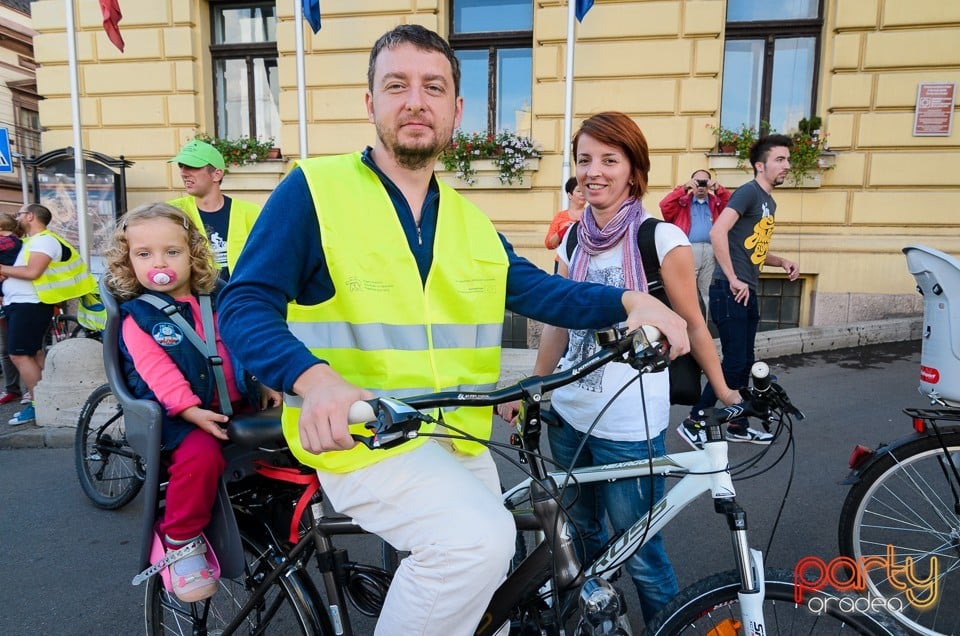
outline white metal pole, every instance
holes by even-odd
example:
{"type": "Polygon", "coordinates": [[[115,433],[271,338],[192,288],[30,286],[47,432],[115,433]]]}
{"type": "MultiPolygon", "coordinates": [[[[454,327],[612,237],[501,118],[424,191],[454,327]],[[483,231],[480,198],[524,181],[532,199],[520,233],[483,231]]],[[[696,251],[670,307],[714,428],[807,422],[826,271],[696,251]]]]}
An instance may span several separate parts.
{"type": "Polygon", "coordinates": [[[563,140],[563,153],[562,168],[561,191],[565,190],[564,185],[571,175],[571,149],[573,106],[573,88],[575,29],[575,0],[568,0],[568,16],[566,50],[565,102],[563,140]]]}
{"type": "Polygon", "coordinates": [[[22,200],[23,204],[30,203],[29,196],[28,179],[24,163],[25,155],[18,153],[12,153],[12,156],[18,159],[19,165],[19,169],[21,180],[21,184],[22,200]]]}
{"type": "Polygon", "coordinates": [[[305,77],[304,50],[304,38],[303,33],[304,29],[302,7],[301,0],[293,0],[295,6],[296,62],[297,84],[298,114],[298,123],[300,158],[305,160],[308,156],[306,112],[305,77]]]}
{"type": "Polygon", "coordinates": [[[74,143],[75,198],[78,228],[78,248],[83,259],[86,263],[90,264],[90,239],[89,222],[87,206],[86,174],[82,143],[82,133],[80,113],[78,72],[77,61],[77,50],[75,30],[75,18],[73,0],[64,0],[66,8],[67,43],[71,94],[71,105],[74,143]]]}

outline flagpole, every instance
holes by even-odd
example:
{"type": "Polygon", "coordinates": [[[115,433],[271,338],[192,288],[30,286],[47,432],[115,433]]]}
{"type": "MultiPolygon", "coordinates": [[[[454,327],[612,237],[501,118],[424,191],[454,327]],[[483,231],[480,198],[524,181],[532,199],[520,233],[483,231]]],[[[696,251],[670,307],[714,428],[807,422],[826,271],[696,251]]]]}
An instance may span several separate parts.
{"type": "Polygon", "coordinates": [[[568,12],[566,56],[565,99],[563,142],[563,152],[561,190],[565,189],[564,185],[571,175],[571,150],[572,128],[573,102],[574,43],[574,37],[576,6],[575,0],[568,0],[568,12]]]}
{"type": "Polygon", "coordinates": [[[305,78],[303,22],[303,12],[301,0],[293,0],[295,6],[296,62],[297,84],[298,114],[298,124],[300,159],[308,158],[307,138],[306,109],[305,78]]]}
{"type": "Polygon", "coordinates": [[[75,18],[73,0],[64,0],[66,9],[67,43],[70,81],[73,134],[74,144],[75,198],[78,228],[78,249],[85,263],[90,264],[90,235],[87,205],[86,174],[82,143],[82,131],[80,113],[78,72],[77,63],[77,49],[75,31],[75,18]]]}

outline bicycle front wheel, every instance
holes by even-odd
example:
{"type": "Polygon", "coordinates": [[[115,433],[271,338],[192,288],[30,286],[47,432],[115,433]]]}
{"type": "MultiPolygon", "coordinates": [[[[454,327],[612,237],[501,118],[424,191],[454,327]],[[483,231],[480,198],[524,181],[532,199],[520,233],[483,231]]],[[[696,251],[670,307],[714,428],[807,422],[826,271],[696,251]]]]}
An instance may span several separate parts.
{"type": "Polygon", "coordinates": [[[77,425],[74,448],[76,470],[80,484],[84,492],[97,507],[109,510],[119,509],[131,501],[142,488],[145,475],[141,460],[127,442],[122,407],[112,393],[109,385],[105,384],[96,388],[83,405],[77,425]]]}
{"type": "Polygon", "coordinates": [[[960,470],[960,431],[942,433],[947,453],[935,436],[920,438],[906,444],[882,457],[864,473],[859,483],[852,487],[844,503],[839,524],[840,553],[856,560],[872,557],[889,566],[865,569],[867,594],[887,600],[884,604],[896,619],[921,634],[957,634],[960,627],[960,515],[957,500],[960,490],[949,460],[960,470]],[[934,562],[937,568],[936,589],[938,596],[928,608],[917,608],[932,597],[922,594],[911,603],[907,595],[921,592],[915,585],[904,586],[899,578],[891,578],[892,566],[906,566],[908,558],[912,560],[910,575],[920,579],[929,579],[934,562]]]}
{"type": "MultiPolygon", "coordinates": [[[[172,593],[166,591],[160,574],[153,576],[148,582],[145,597],[146,632],[148,636],[189,636],[195,634],[218,634],[228,625],[266,576],[278,566],[282,557],[275,547],[265,547],[242,531],[241,535],[246,563],[244,575],[237,579],[221,579],[218,591],[210,599],[192,604],[182,602],[172,593]]],[[[323,605],[315,587],[302,569],[293,565],[287,573],[278,577],[237,629],[237,634],[273,634],[285,636],[330,636],[334,634],[326,614],[321,612],[323,605]]]]}
{"type": "MultiPolygon", "coordinates": [[[[799,634],[864,634],[876,636],[903,634],[901,630],[887,616],[854,612],[846,613],[838,609],[838,603],[822,603],[824,611],[817,613],[804,604],[797,604],[794,599],[794,586],[791,572],[782,570],[765,570],[765,596],[763,608],[767,636],[799,634]]],[[[646,634],[668,636],[680,634],[743,634],[749,632],[739,623],[742,619],[737,594],[741,584],[739,574],[734,570],[706,578],[682,590],[647,626],[646,634]]],[[[816,593],[822,598],[823,590],[816,593]]]]}

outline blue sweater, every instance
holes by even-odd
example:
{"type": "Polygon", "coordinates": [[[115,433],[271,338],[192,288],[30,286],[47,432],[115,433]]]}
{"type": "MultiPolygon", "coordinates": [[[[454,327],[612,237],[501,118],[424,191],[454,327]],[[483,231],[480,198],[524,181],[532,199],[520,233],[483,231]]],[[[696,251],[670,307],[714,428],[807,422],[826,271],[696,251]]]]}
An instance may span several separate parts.
{"type": "MultiPolygon", "coordinates": [[[[252,230],[227,286],[220,295],[219,323],[222,338],[232,352],[252,374],[268,386],[291,393],[295,380],[318,361],[303,344],[291,334],[285,322],[287,305],[291,300],[306,305],[318,304],[333,297],[334,286],[324,260],[317,215],[305,177],[297,167],[272,192],[252,230]]],[[[516,313],[550,324],[572,329],[603,328],[624,320],[621,289],[589,283],[577,283],[547,273],[515,253],[511,245],[500,235],[509,263],[507,279],[506,308],[516,313]]],[[[395,208],[406,235],[408,247],[416,258],[422,281],[426,279],[433,260],[433,249],[439,204],[439,189],[433,178],[424,204],[418,229],[408,203],[399,188],[373,164],[369,146],[363,153],[363,163],[378,175],[395,208]]],[[[376,231],[363,225],[363,210],[354,210],[357,232],[376,231]]]]}

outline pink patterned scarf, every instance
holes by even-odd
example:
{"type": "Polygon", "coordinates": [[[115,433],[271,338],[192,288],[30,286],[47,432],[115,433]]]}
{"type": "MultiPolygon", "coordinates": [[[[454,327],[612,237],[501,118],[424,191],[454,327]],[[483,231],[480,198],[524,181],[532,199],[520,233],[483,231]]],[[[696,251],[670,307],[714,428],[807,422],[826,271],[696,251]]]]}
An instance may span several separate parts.
{"type": "Polygon", "coordinates": [[[646,291],[646,280],[636,238],[640,225],[648,216],[641,202],[631,197],[626,200],[615,215],[602,229],[598,227],[591,206],[587,206],[577,227],[577,245],[580,249],[574,252],[570,270],[570,279],[577,281],[585,281],[591,257],[598,255],[611,249],[626,236],[631,238],[623,243],[623,264],[624,284],[626,288],[642,291],[646,291]]]}

